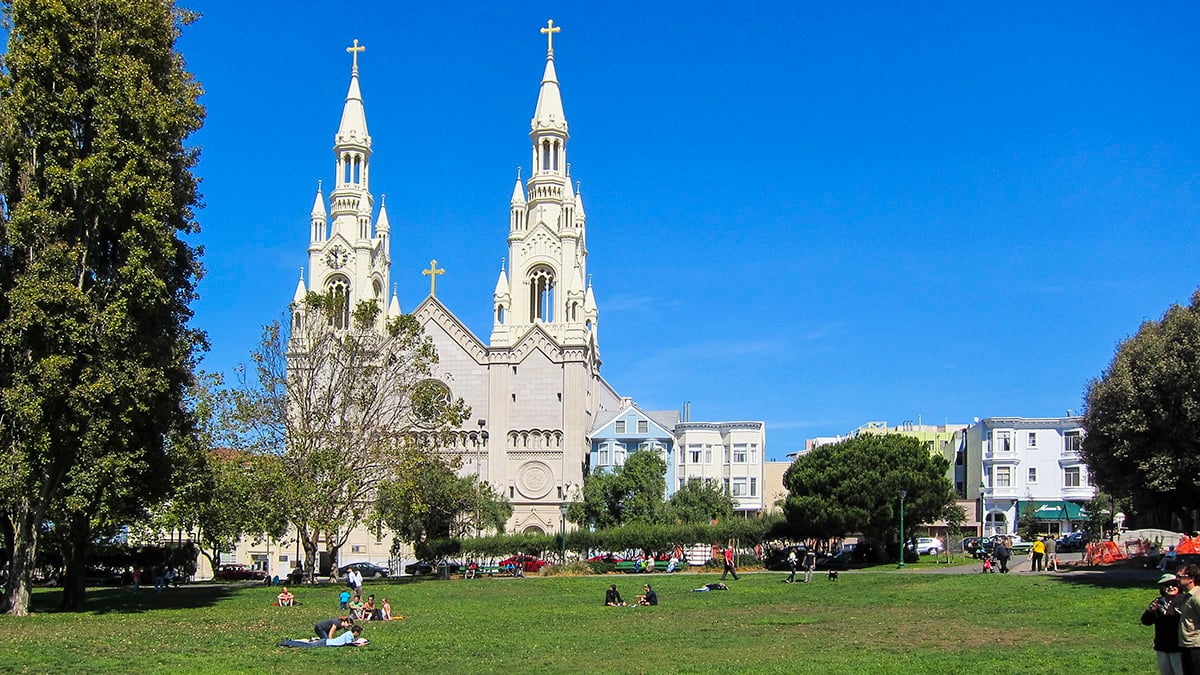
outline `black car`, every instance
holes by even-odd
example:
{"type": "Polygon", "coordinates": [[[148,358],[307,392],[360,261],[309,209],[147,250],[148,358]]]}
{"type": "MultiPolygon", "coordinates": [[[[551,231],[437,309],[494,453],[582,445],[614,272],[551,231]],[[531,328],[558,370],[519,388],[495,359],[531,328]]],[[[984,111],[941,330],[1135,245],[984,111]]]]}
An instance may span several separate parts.
{"type": "Polygon", "coordinates": [[[385,578],[389,576],[389,572],[388,568],[372,563],[366,562],[356,562],[339,567],[339,573],[344,576],[351,570],[356,570],[361,574],[363,578],[385,578]]]}
{"type": "Polygon", "coordinates": [[[1073,532],[1057,540],[1057,552],[1059,553],[1084,551],[1089,541],[1088,536],[1082,532],[1073,532]]]}
{"type": "Polygon", "coordinates": [[[434,560],[420,560],[404,566],[404,572],[409,575],[417,576],[422,575],[427,575],[435,573],[438,567],[442,565],[448,566],[455,573],[461,565],[459,561],[445,560],[436,561],[434,560]]]}
{"type": "MultiPolygon", "coordinates": [[[[852,550],[845,550],[833,556],[820,552],[816,554],[815,570],[821,571],[833,569],[838,570],[846,569],[852,561],[852,550]]],[[[788,560],[788,548],[773,552],[769,555],[764,565],[768,570],[781,571],[788,571],[790,567],[788,560]]],[[[797,569],[802,571],[805,557],[807,552],[803,547],[796,547],[797,569]]]]}

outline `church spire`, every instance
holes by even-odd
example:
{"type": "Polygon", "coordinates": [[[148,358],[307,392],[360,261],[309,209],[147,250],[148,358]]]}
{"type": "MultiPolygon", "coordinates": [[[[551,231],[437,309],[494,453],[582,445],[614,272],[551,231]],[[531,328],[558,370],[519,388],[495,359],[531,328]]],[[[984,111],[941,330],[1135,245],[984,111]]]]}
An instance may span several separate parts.
{"type": "Polygon", "coordinates": [[[359,53],[366,49],[354,39],[354,45],[345,49],[353,56],[350,84],[345,100],[338,130],[335,136],[336,176],[335,187],[331,194],[332,210],[335,232],[341,223],[350,226],[342,232],[345,238],[352,241],[359,238],[355,225],[361,198],[365,196],[369,204],[369,163],[371,155],[371,139],[368,132],[364,105],[360,89],[357,60],[359,53]]]}

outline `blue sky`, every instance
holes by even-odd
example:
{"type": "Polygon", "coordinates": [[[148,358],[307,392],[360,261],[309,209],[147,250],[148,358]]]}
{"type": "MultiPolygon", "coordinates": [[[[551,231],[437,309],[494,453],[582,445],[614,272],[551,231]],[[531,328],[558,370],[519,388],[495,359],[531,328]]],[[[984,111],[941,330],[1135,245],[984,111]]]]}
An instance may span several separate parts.
{"type": "Polygon", "coordinates": [[[308,216],[318,180],[333,179],[332,143],[348,82],[352,39],[365,44],[359,71],[373,145],[372,190],[386,196],[392,231],[393,274],[404,310],[412,309],[429,291],[420,271],[434,257],[445,270],[437,296],[483,339],[489,335],[491,294],[506,242],[509,198],[518,165],[529,175],[529,127],[546,52],[539,28],[554,18],[556,64],[571,132],[568,155],[588,213],[589,264],[599,305],[602,374],[645,409],[677,409],[690,400],[694,420],[765,420],[768,457],[781,458],[811,437],[840,434],[870,420],[952,423],[990,416],[1056,416],[1080,410],[1087,381],[1105,369],[1118,342],[1200,286],[1200,77],[1200,11],[1194,3],[564,3],[358,3],[194,1],[187,5],[204,15],[178,42],[191,70],[206,87],[207,124],[197,136],[205,207],[199,215],[206,270],[194,319],[212,341],[203,368],[223,372],[246,360],[262,325],[282,314],[306,258],[308,216]]]}

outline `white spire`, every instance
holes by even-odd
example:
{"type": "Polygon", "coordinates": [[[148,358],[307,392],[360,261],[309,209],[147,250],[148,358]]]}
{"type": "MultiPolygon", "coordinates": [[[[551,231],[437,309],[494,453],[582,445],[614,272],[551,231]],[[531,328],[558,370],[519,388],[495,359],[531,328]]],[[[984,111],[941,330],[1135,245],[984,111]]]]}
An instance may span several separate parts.
{"type": "Polygon", "coordinates": [[[376,222],[376,231],[381,235],[387,235],[390,231],[390,225],[387,214],[386,207],[386,196],[381,194],[381,207],[378,218],[376,222]]]}
{"type": "Polygon", "coordinates": [[[369,146],[370,143],[362,98],[359,86],[357,60],[358,53],[365,50],[355,39],[353,47],[348,47],[347,51],[352,53],[354,57],[351,79],[345,102],[342,116],[335,142],[338,144],[349,143],[369,146]]]}
{"type": "Polygon", "coordinates": [[[395,285],[393,285],[393,291],[387,313],[388,318],[392,319],[400,317],[402,313],[395,285]]]}
{"type": "Polygon", "coordinates": [[[520,168],[518,168],[518,173],[510,202],[510,206],[522,206],[526,204],[526,200],[524,188],[520,174],[520,168]]]}
{"type": "Polygon", "coordinates": [[[585,213],[583,199],[581,191],[581,186],[577,181],[575,193],[575,209],[576,219],[581,219],[585,217],[585,213]]]}
{"type": "Polygon", "coordinates": [[[303,267],[300,270],[300,275],[297,288],[292,301],[299,307],[303,302],[307,295],[307,291],[303,274],[303,267]]]}
{"type": "Polygon", "coordinates": [[[504,260],[502,257],[502,263],[494,293],[494,297],[497,299],[505,298],[510,295],[510,286],[507,277],[504,264],[504,260]]]}
{"type": "Polygon", "coordinates": [[[316,219],[318,218],[322,220],[326,219],[327,213],[322,192],[322,184],[319,180],[313,207],[311,213],[312,218],[316,219]]]}
{"type": "Polygon", "coordinates": [[[536,131],[540,129],[552,129],[566,133],[567,127],[554,62],[554,55],[552,45],[553,34],[562,29],[554,25],[551,19],[548,28],[541,28],[542,32],[548,35],[549,40],[546,65],[532,123],[532,129],[536,131]]]}

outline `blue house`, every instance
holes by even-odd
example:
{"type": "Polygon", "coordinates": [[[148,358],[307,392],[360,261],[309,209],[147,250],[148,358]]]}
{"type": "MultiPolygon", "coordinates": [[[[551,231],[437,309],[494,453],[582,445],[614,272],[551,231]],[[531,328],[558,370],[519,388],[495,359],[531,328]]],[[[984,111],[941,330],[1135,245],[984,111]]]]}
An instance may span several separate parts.
{"type": "Polygon", "coordinates": [[[598,417],[596,425],[589,435],[590,443],[587,472],[598,471],[611,471],[616,467],[623,466],[629,454],[639,450],[654,450],[665,461],[667,468],[666,481],[667,497],[674,493],[676,460],[676,448],[674,429],[680,420],[680,413],[676,411],[643,411],[634,404],[631,398],[622,398],[619,410],[604,412],[598,417]]]}

